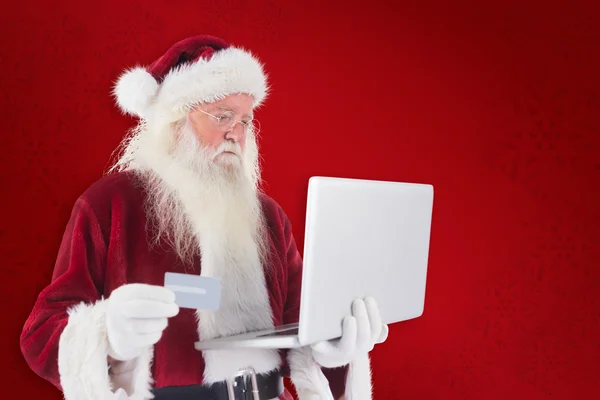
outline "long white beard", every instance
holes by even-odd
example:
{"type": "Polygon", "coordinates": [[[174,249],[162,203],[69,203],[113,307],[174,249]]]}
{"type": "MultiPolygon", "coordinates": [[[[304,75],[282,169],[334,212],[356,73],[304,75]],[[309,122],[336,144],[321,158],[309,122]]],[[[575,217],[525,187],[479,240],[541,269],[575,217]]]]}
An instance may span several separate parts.
{"type": "MultiPolygon", "coordinates": [[[[147,199],[145,206],[150,225],[149,232],[153,245],[165,239],[183,261],[189,264],[199,252],[199,228],[210,231],[212,237],[227,236],[229,240],[240,239],[250,234],[257,243],[262,258],[264,254],[264,237],[262,215],[258,198],[260,177],[257,146],[254,134],[250,132],[244,154],[237,144],[225,143],[216,150],[209,150],[200,144],[186,120],[175,125],[151,130],[143,122],[132,131],[132,135],[123,142],[124,152],[114,165],[113,170],[132,170],[142,177],[147,199]],[[220,165],[211,160],[222,151],[234,151],[240,156],[222,155],[220,165]]],[[[228,247],[238,248],[235,243],[229,243],[228,247]]]]}
{"type": "MultiPolygon", "coordinates": [[[[201,275],[219,278],[223,281],[220,309],[216,312],[197,310],[199,338],[206,339],[274,327],[264,276],[268,247],[258,188],[259,177],[258,152],[254,134],[250,133],[243,155],[238,145],[225,144],[214,152],[202,147],[188,124],[184,122],[174,128],[180,135],[175,141],[172,130],[152,131],[141,125],[126,143],[125,153],[116,165],[116,169],[128,169],[136,171],[143,177],[147,197],[146,210],[153,223],[149,232],[154,232],[154,243],[165,238],[187,265],[198,253],[201,257],[201,275]],[[234,151],[240,156],[222,155],[219,162],[214,161],[214,156],[224,150],[234,151]]],[[[259,372],[268,372],[280,364],[280,356],[276,350],[203,351],[206,366],[204,379],[208,382],[223,380],[233,375],[241,368],[251,366],[259,372]]]]}

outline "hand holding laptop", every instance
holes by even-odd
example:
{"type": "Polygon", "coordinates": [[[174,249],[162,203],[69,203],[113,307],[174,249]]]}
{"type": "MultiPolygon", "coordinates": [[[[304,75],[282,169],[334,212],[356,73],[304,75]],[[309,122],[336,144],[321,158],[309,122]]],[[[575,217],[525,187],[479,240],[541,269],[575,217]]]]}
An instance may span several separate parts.
{"type": "Polygon", "coordinates": [[[433,200],[433,186],[425,184],[319,177],[311,177],[308,188],[301,288],[298,321],[269,329],[198,341],[195,345],[196,350],[248,348],[290,349],[310,346],[321,363],[329,365],[345,365],[349,359],[363,358],[373,346],[386,340],[388,333],[387,325],[420,317],[424,310],[424,306],[433,200]],[[349,311],[349,306],[357,299],[367,299],[376,293],[377,303],[370,300],[357,301],[349,311]]]}
{"type": "Polygon", "coordinates": [[[334,368],[346,365],[362,354],[366,354],[373,350],[375,344],[383,343],[387,338],[389,330],[388,325],[383,323],[381,317],[376,300],[370,296],[364,299],[359,299],[354,302],[352,306],[352,316],[349,316],[344,319],[342,328],[343,332],[341,338],[329,341],[322,341],[312,345],[313,356],[316,362],[322,366],[328,368],[334,368]]]}

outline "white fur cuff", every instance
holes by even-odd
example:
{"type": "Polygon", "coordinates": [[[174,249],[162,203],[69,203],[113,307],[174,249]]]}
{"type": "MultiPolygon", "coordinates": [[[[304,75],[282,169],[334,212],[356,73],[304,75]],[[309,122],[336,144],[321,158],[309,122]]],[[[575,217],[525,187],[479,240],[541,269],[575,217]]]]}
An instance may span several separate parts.
{"type": "Polygon", "coordinates": [[[151,348],[136,359],[131,361],[131,370],[127,371],[127,380],[114,378],[109,374],[108,357],[108,342],[105,324],[105,301],[101,300],[94,304],[81,303],[69,310],[69,320],[60,337],[58,355],[58,367],[65,400],[113,400],[125,398],[131,400],[145,400],[152,399],[151,388],[150,364],[152,360],[153,349],[151,348]],[[127,397],[114,394],[120,387],[128,393],[127,397]]]}
{"type": "Polygon", "coordinates": [[[290,370],[290,378],[295,387],[299,400],[333,400],[333,396],[327,379],[323,373],[321,367],[313,360],[312,351],[308,346],[296,349],[289,350],[287,359],[290,370]]]}
{"type": "MultiPolygon", "coordinates": [[[[312,351],[309,347],[302,348],[290,350],[288,354],[288,362],[290,369],[290,378],[296,389],[300,400],[334,399],[327,379],[323,373],[321,367],[313,360],[312,351]]],[[[345,383],[344,400],[372,400],[372,381],[370,359],[368,353],[364,353],[350,363],[345,383]]]]}
{"type": "Polygon", "coordinates": [[[344,400],[372,400],[372,380],[369,353],[364,353],[350,363],[349,366],[346,381],[344,400]]]}

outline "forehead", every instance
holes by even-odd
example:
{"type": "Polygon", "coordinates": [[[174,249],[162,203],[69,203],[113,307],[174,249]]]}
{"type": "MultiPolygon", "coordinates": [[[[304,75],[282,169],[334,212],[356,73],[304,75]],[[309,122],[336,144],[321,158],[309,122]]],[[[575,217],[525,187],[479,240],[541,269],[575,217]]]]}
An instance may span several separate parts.
{"type": "Polygon", "coordinates": [[[207,106],[214,110],[232,111],[236,113],[245,114],[251,114],[253,110],[253,106],[254,100],[252,96],[244,94],[233,94],[235,95],[230,95],[221,100],[210,103],[207,106]]]}

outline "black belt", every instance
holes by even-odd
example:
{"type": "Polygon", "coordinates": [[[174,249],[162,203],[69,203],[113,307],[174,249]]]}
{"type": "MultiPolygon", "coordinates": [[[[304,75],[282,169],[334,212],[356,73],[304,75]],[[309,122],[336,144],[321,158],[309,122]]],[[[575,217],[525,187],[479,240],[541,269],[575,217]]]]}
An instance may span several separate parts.
{"type": "Polygon", "coordinates": [[[230,381],[225,381],[217,382],[211,385],[173,386],[153,389],[154,400],[266,400],[277,399],[284,391],[284,385],[283,378],[279,370],[269,374],[256,374],[250,371],[245,371],[230,381]]]}

